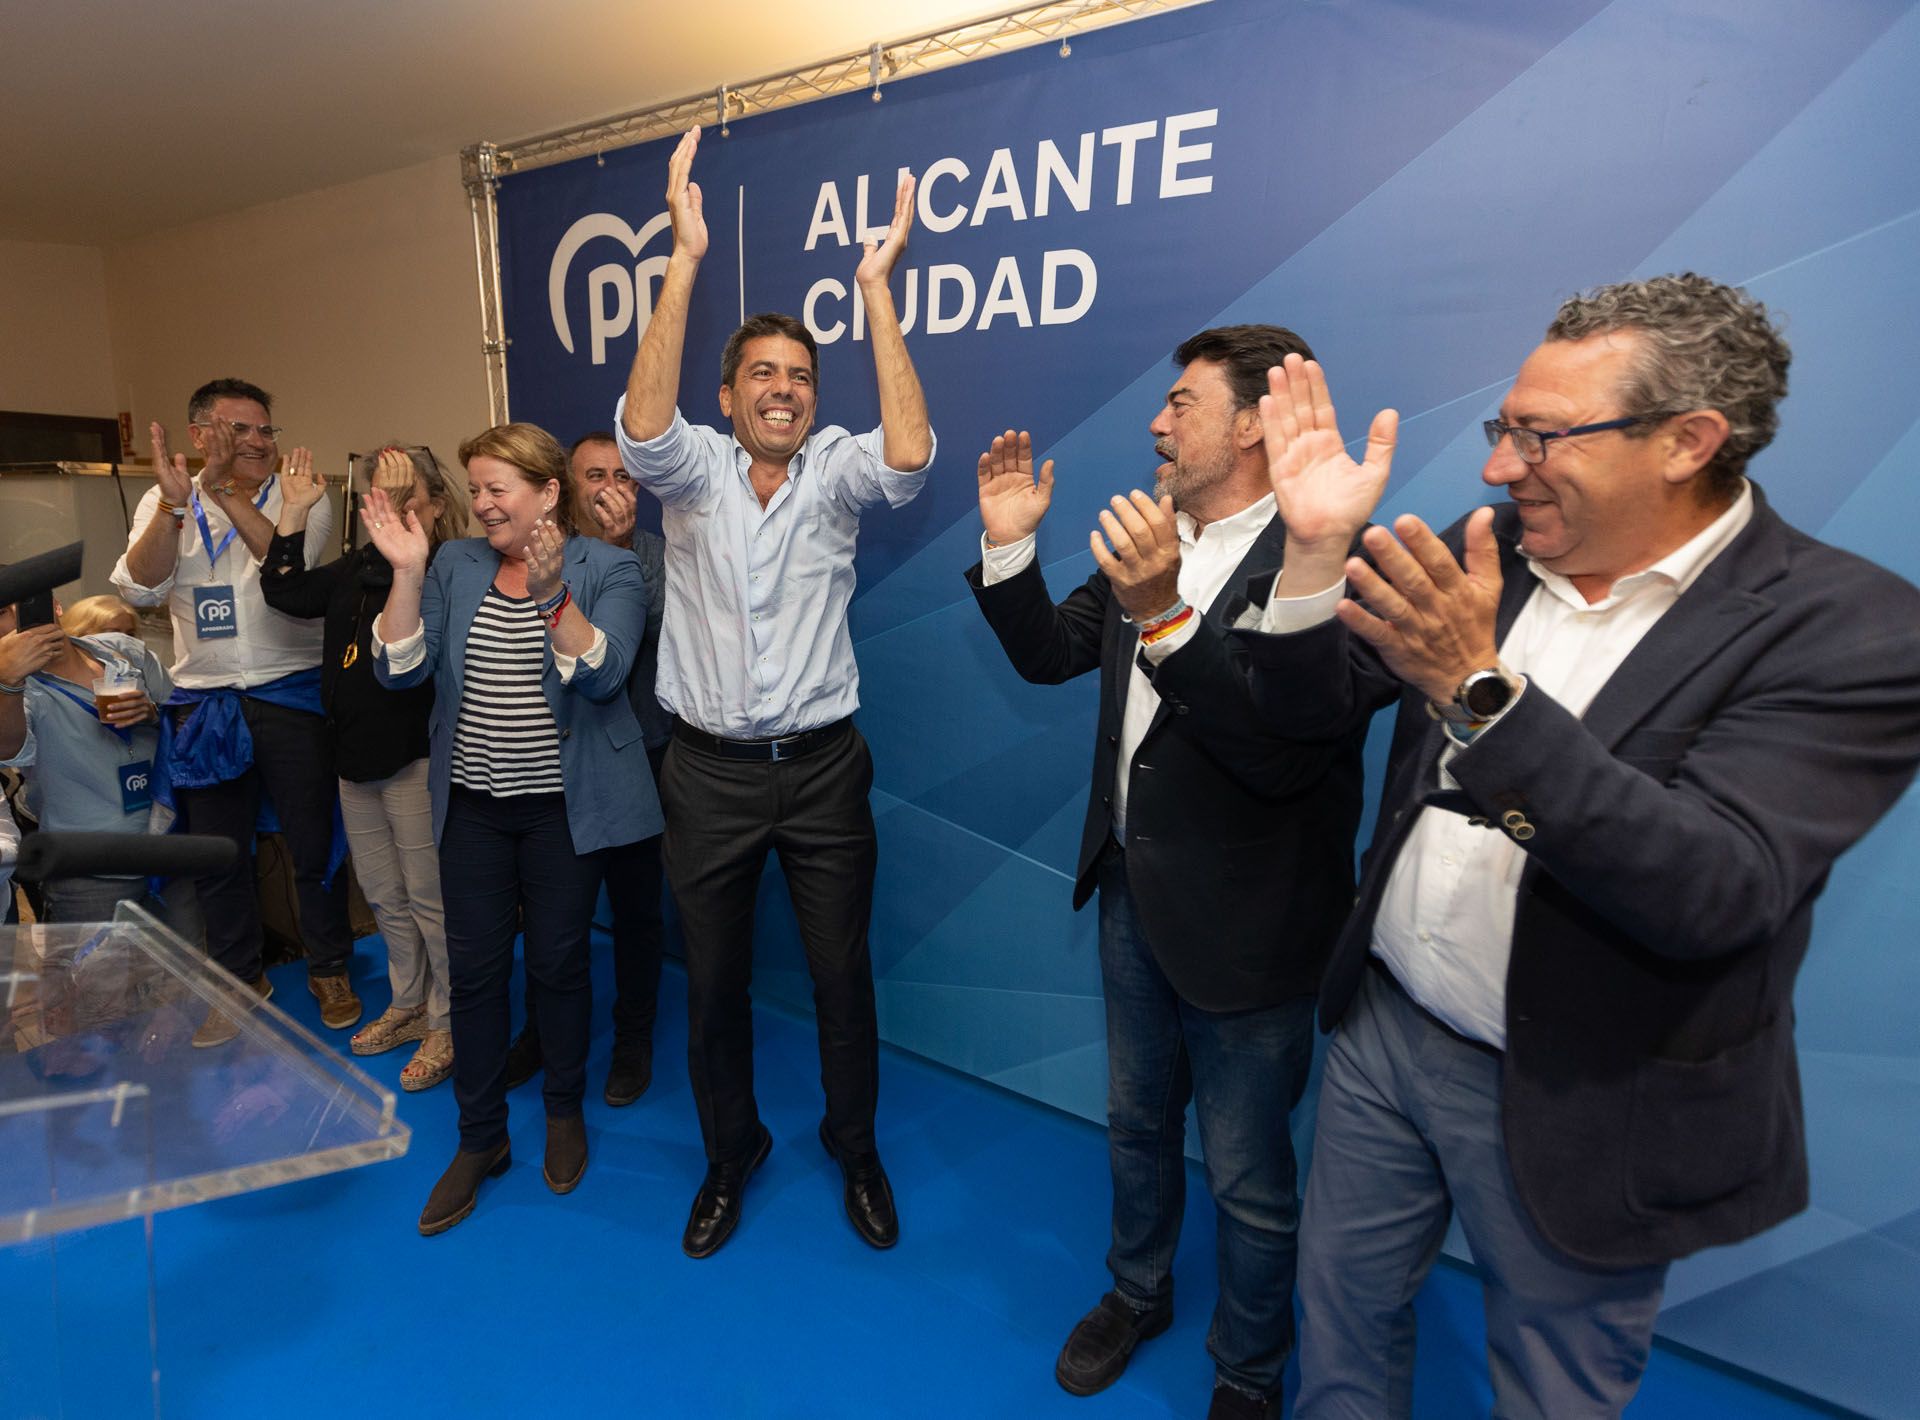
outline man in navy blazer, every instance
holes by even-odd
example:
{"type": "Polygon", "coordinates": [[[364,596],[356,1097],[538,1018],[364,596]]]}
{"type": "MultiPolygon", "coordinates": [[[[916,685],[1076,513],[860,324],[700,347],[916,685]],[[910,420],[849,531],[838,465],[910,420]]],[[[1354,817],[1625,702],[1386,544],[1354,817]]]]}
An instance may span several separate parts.
{"type": "Polygon", "coordinates": [[[1282,571],[1247,646],[1254,692],[1277,728],[1309,742],[1344,732],[1390,702],[1399,710],[1378,823],[1357,902],[1322,984],[1322,1023],[1333,1029],[1301,1235],[1302,1417],[1411,1414],[1412,1301],[1456,1210],[1483,1277],[1496,1414],[1566,1417],[1616,1415],[1637,1388],[1670,1260],[1752,1235],[1805,1207],[1809,1193],[1790,994],[1831,864],[1903,793],[1920,759],[1920,593],[1894,575],[1788,527],[1744,475],[1747,461],[1773,438],[1790,355],[1761,304],[1692,273],[1603,287],[1567,301],[1502,403],[1482,478],[1508,495],[1438,537],[1411,515],[1364,531],[1364,559],[1346,555],[1386,486],[1397,416],[1376,417],[1362,464],[1346,456],[1319,368],[1289,359],[1263,405],[1273,488],[1289,532],[1282,571]]]}
{"type": "Polygon", "coordinates": [[[1215,1363],[1214,1420],[1274,1414],[1292,1341],[1297,1177],[1287,1119],[1308,1081],[1315,985],[1352,897],[1352,845],[1360,813],[1359,731],[1312,744],[1292,744],[1262,722],[1221,612],[1254,567],[1271,567],[1287,531],[1274,514],[1257,407],[1270,365],[1310,351],[1295,333],[1273,325],[1237,325],[1199,332],[1173,353],[1179,374],[1150,428],[1161,463],[1154,493],[1114,498],[1091,542],[1100,569],[1056,606],[1039,572],[1033,536],[1050,501],[1051,463],[1033,477],[1030,438],[1008,431],[979,462],[984,559],[967,574],[981,608],[1019,674],[1033,683],[1059,683],[1098,668],[1101,685],[1091,784],[1072,901],[1078,909],[1099,889],[1099,942],[1108,1049],[1108,1134],[1113,1183],[1111,1289],[1074,1328],[1057,1360],[1056,1380],[1072,1394],[1091,1394],[1119,1378],[1136,1344],[1164,1331],[1172,1318],[1173,1260],[1184,1209],[1184,1114],[1193,1099],[1217,1216],[1218,1295],[1207,1345],[1215,1363]]]}

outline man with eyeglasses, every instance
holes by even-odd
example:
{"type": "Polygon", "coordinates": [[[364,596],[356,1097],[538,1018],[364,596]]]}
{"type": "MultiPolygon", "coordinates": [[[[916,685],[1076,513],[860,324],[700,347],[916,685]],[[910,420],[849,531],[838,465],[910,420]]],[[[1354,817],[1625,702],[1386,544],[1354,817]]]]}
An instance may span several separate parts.
{"type": "Polygon", "coordinates": [[[1755,1234],[1807,1206],[1809,1188],[1790,996],[1831,863],[1897,800],[1920,761],[1920,594],[1898,577],[1788,527],[1744,470],[1774,434],[1791,356],[1763,306],[1743,292],[1689,273],[1606,286],[1566,302],[1501,404],[1482,478],[1507,496],[1437,536],[1412,515],[1364,530],[1364,558],[1347,555],[1386,487],[1398,416],[1377,415],[1361,463],[1346,455],[1319,367],[1291,356],[1262,401],[1272,486],[1288,531],[1284,567],[1246,645],[1255,695],[1285,734],[1322,740],[1395,703],[1399,718],[1361,893],[1321,984],[1322,1025],[1337,1029],[1327,1062],[1300,1241],[1302,1417],[1410,1415],[1415,1297],[1456,1213],[1483,1278],[1494,1413],[1514,1417],[1616,1416],[1637,1389],[1670,1261],[1755,1234]]]}
{"type": "MultiPolygon", "coordinates": [[[[174,638],[173,695],[163,715],[156,779],[191,832],[227,835],[243,849],[233,869],[195,879],[211,956],[264,997],[272,991],[264,976],[253,848],[261,798],[268,798],[292,857],[301,934],[307,953],[310,986],[328,1028],[345,1030],[359,1021],[362,1007],[347,977],[353,943],[346,913],[345,882],[333,860],[334,787],[320,701],[321,623],[288,617],[268,607],[260,590],[261,567],[281,509],[279,428],[270,422],[271,396],[246,380],[218,379],[196,389],[188,404],[190,438],[205,464],[196,478],[183,455],[170,455],[165,428],[151,424],[156,481],[137,506],[126,551],[111,573],[117,590],[134,606],[168,605],[174,638]]],[[[326,554],[334,529],[331,501],[322,497],[308,516],[304,558],[310,567],[326,554]]],[[[216,1009],[193,1036],[195,1047],[221,1046],[239,1033],[232,1019],[216,1009]]],[[[297,447],[288,466],[310,471],[311,454],[297,447]]]]}

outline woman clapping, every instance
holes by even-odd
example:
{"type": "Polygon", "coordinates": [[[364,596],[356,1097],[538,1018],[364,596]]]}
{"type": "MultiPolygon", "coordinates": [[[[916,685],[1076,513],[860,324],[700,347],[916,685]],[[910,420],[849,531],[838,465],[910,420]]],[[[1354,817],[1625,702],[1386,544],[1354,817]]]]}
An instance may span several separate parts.
{"type": "Polygon", "coordinates": [[[503,1070],[510,1039],[508,988],[516,931],[522,930],[546,1057],[546,1182],[558,1194],[575,1188],[587,1165],[586,1137],[581,1117],[591,1004],[588,951],[591,916],[601,879],[601,850],[660,832],[661,820],[638,722],[623,688],[644,624],[646,591],[634,556],[574,532],[565,454],[552,436],[530,424],[511,424],[488,430],[460,447],[474,519],[485,535],[446,545],[428,568],[430,539],[416,512],[400,512],[379,488],[368,494],[361,514],[369,536],[394,569],[393,587],[372,631],[377,675],[391,687],[433,679],[436,688],[429,775],[446,908],[460,1147],[419,1218],[422,1234],[442,1233],[472,1212],[481,1179],[503,1171],[510,1160],[503,1070]]]}
{"type": "MultiPolygon", "coordinates": [[[[282,507],[260,577],[261,592],[272,609],[297,618],[326,617],[320,681],[328,748],[339,781],[341,813],[357,877],[386,942],[392,999],[385,1012],[353,1035],[350,1048],[358,1055],[380,1054],[416,1040],[421,1043],[399,1076],[403,1090],[422,1091],[449,1077],[453,1063],[444,914],[428,784],[429,723],[435,695],[429,683],[393,694],[377,683],[371,649],[371,626],[393,583],[392,568],[376,548],[367,545],[323,565],[308,568],[304,543],[310,510],[327,495],[324,476],[296,458],[281,476],[282,507]]],[[[429,533],[429,556],[466,529],[465,507],[430,449],[389,447],[380,452],[372,483],[396,509],[416,514],[429,533]]]]}

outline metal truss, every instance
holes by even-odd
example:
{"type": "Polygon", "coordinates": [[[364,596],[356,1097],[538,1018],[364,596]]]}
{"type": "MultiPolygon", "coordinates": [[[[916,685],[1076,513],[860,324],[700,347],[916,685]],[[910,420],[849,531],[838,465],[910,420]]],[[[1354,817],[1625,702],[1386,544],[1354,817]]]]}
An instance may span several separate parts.
{"type": "Polygon", "coordinates": [[[1208,0],[1056,0],[1052,3],[1025,6],[953,28],[882,43],[829,60],[578,126],[505,144],[478,143],[462,151],[462,172],[472,211],[490,415],[496,425],[510,418],[505,358],[508,339],[503,324],[497,225],[497,192],[500,177],[617,149],[684,131],[696,123],[715,125],[724,136],[732,120],[865,89],[879,102],[886,82],[1056,40],[1063,58],[1071,52],[1071,36],[1150,15],[1191,7],[1208,0]]]}

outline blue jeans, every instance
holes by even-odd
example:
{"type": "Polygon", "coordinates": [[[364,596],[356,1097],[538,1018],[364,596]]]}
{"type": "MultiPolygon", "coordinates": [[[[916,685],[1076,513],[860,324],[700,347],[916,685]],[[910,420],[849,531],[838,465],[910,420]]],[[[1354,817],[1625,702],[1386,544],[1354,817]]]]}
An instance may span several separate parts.
{"type": "Polygon", "coordinates": [[[1312,1058],[1313,1000],[1305,997],[1242,1012],[1201,1011],[1178,996],[1152,957],[1128,886],[1123,852],[1111,848],[1100,867],[1100,946],[1109,1060],[1108,1133],[1114,1191],[1110,1269],[1121,1297],[1142,1308],[1171,1299],[1171,1269],[1185,1205],[1184,1120],[1189,1099],[1195,1104],[1210,1193],[1216,1206],[1218,1295],[1207,1343],[1220,1379],[1246,1392],[1274,1395],[1293,1341],[1292,1299],[1299,1206],[1289,1115],[1305,1089],[1312,1058]]]}
{"type": "Polygon", "coordinates": [[[1299,1271],[1304,1323],[1297,1416],[1302,1420],[1405,1420],[1414,1415],[1415,1298],[1441,1247],[1456,1210],[1482,1279],[1495,1420],[1598,1420],[1619,1415],[1633,1395],[1647,1361],[1667,1266],[1615,1271],[1591,1269],[1558,1253],[1532,1225],[1507,1167],[1501,1108],[1503,1056],[1455,1036],[1376,970],[1370,970],[1331,1043],[1322,1084],[1299,1271]]]}

